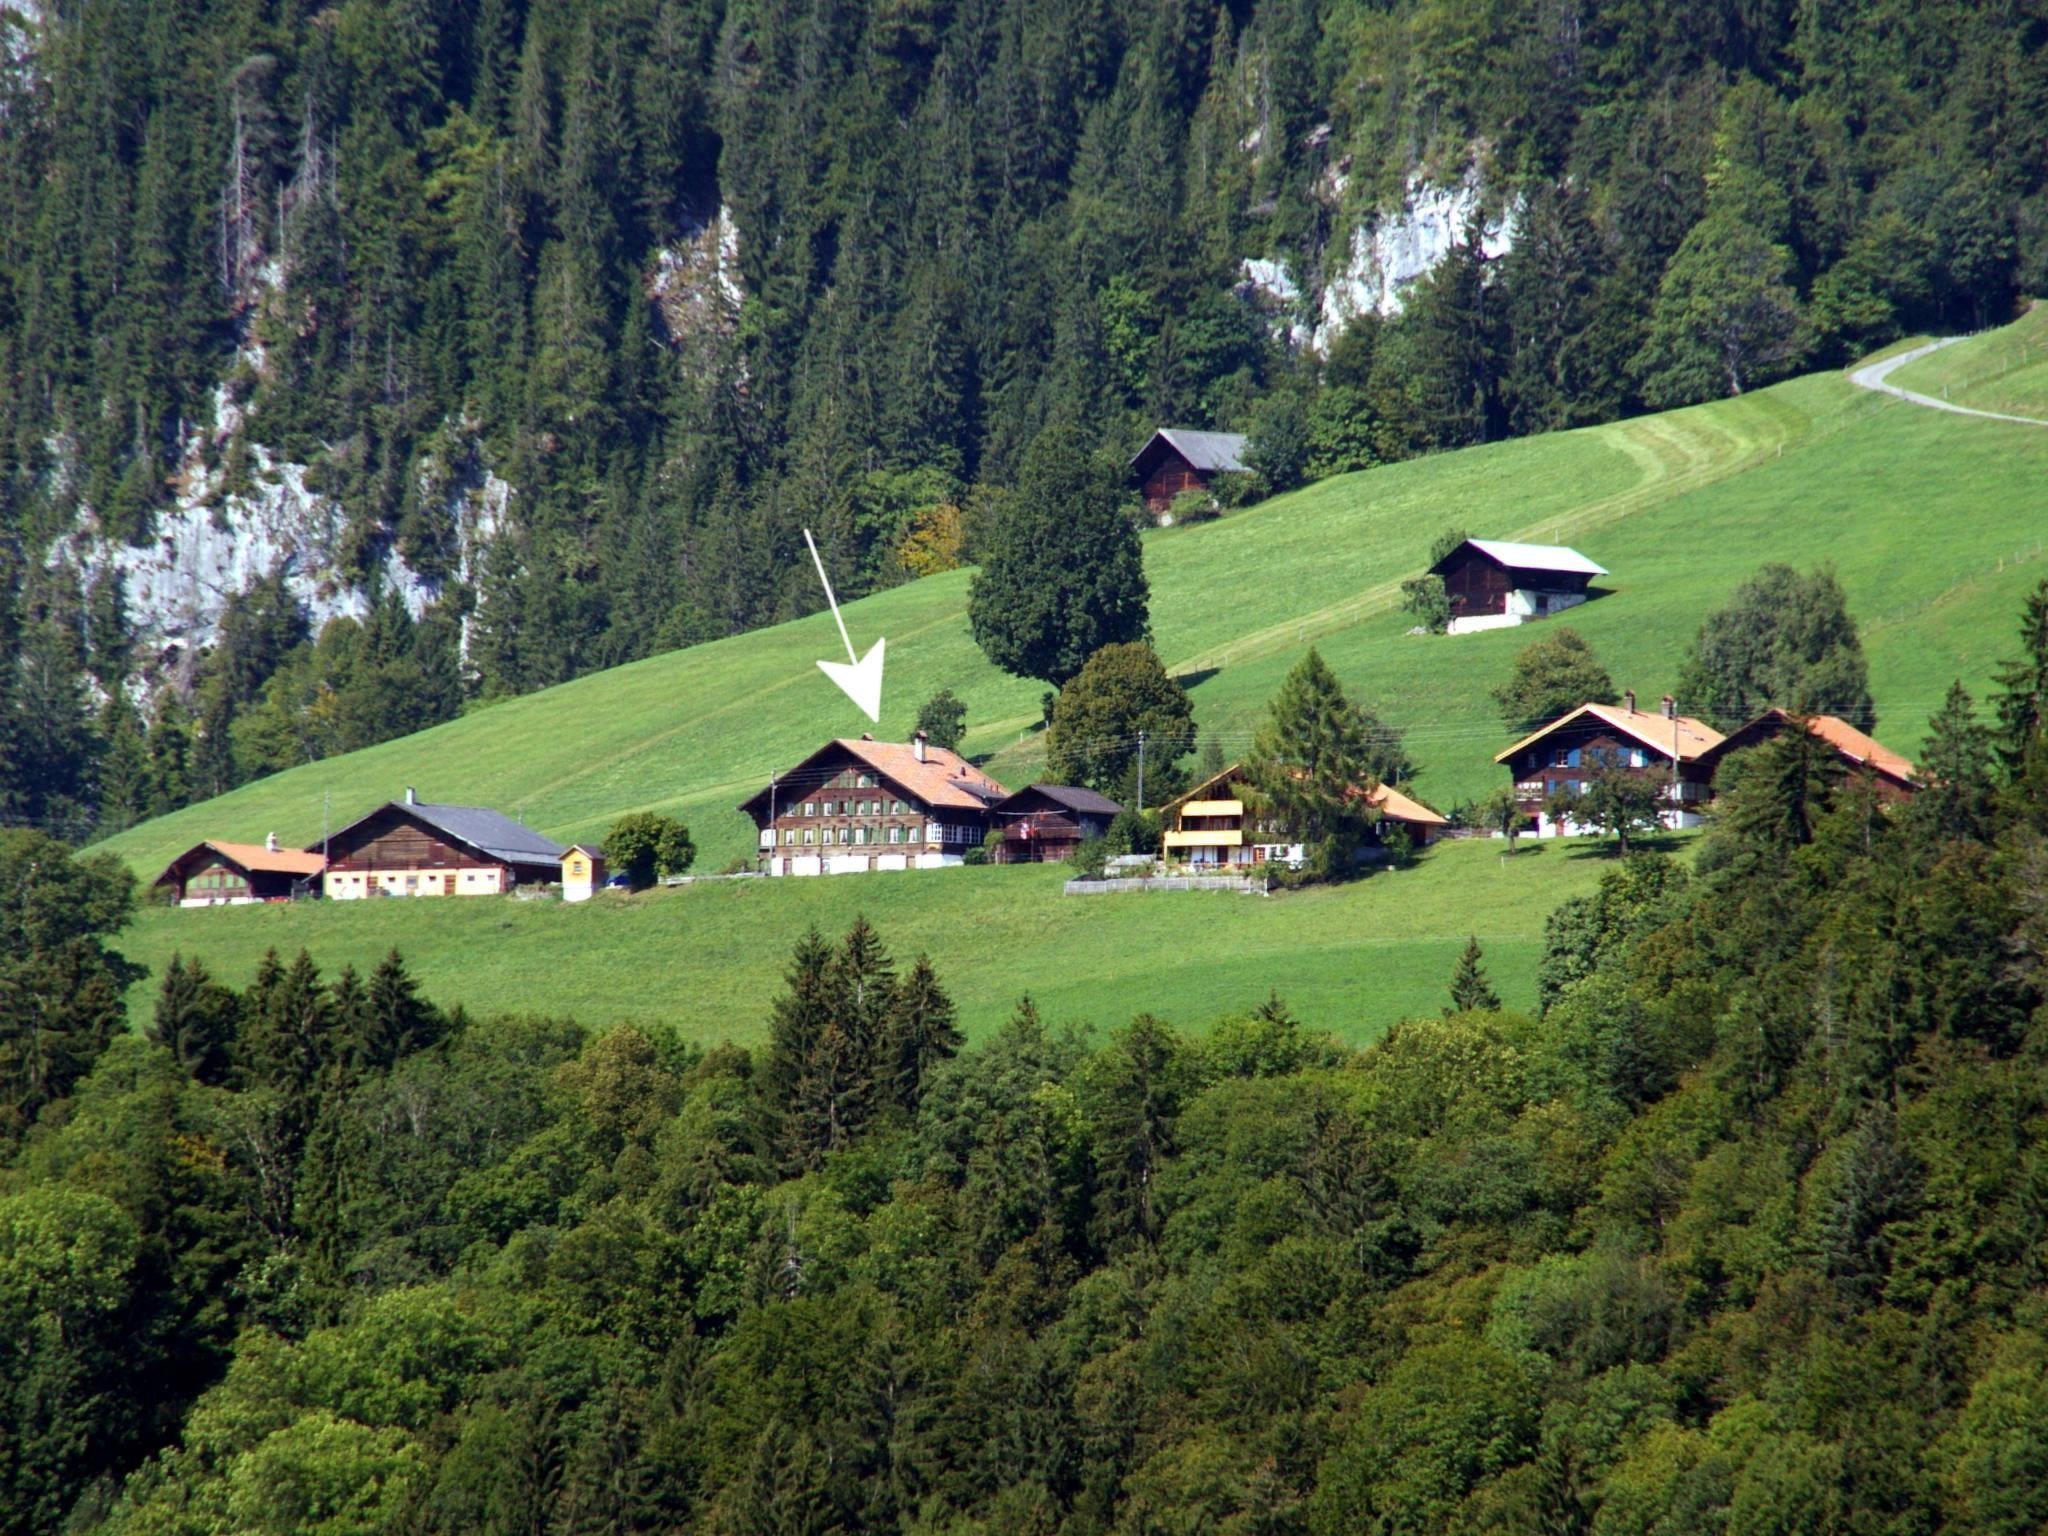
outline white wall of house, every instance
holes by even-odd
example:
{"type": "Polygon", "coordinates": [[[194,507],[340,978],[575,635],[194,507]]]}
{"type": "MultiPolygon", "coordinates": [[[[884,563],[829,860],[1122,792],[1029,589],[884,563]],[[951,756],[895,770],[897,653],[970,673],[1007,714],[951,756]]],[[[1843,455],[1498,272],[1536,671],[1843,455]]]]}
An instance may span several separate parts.
{"type": "Polygon", "coordinates": [[[416,870],[356,872],[328,871],[323,878],[323,895],[332,900],[364,899],[377,896],[392,897],[457,895],[462,896],[499,894],[504,890],[503,871],[497,867],[448,871],[422,871],[416,870]],[[450,874],[456,876],[452,890],[445,884],[450,874]]]}
{"type": "Polygon", "coordinates": [[[1549,592],[1532,589],[1516,589],[1508,594],[1505,612],[1453,618],[1446,631],[1451,634],[1466,634],[1513,627],[1533,619],[1550,616],[1587,602],[1587,594],[1580,592],[1549,592]]]}
{"type": "Polygon", "coordinates": [[[908,848],[894,852],[866,852],[824,855],[814,854],[772,857],[765,861],[768,875],[798,877],[954,867],[964,863],[964,855],[933,850],[913,853],[908,848]]]}

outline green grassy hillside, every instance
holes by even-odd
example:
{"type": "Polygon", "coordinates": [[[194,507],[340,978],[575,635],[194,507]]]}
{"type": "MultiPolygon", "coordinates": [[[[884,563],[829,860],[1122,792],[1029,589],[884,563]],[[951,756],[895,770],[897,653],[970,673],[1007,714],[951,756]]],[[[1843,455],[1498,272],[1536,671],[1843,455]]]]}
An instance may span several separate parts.
{"type": "MultiPolygon", "coordinates": [[[[143,913],[122,941],[127,954],[158,972],[174,950],[201,951],[226,980],[245,982],[266,948],[308,949],[326,966],[370,963],[396,946],[435,999],[476,1009],[551,1012],[598,1024],[634,1019],[666,1025],[700,1041],[759,1038],[794,937],[813,923],[835,938],[857,910],[867,914],[903,961],[921,949],[932,954],[972,1036],[992,1030],[1028,992],[1049,1018],[1108,1026],[1146,1010],[1191,1027],[1255,1005],[1276,988],[1305,1021],[1363,1043],[1403,1016],[1437,1012],[1467,934],[1479,936],[1497,989],[1514,1006],[1533,1006],[1543,918],[1558,899],[1591,889],[1610,861],[1588,846],[1525,843],[1511,860],[1495,842],[1446,843],[1408,871],[1382,872],[1347,887],[1260,897],[1225,892],[1062,896],[1059,867],[987,868],[829,879],[719,881],[571,905],[523,900],[333,903],[143,913]]],[[[134,1017],[146,1018],[155,984],[144,981],[129,1000],[134,1017]]]]}
{"type": "Polygon", "coordinates": [[[2048,304],[2036,304],[2020,322],[1941,350],[1898,370],[1889,380],[1899,386],[1973,408],[2048,419],[2048,304]]]}
{"type": "MultiPolygon", "coordinates": [[[[1698,621],[1762,561],[1834,562],[1863,630],[1884,740],[1911,755],[1952,676],[1980,687],[2007,649],[2023,591],[2046,569],[2040,486],[2048,483],[2048,430],[1960,418],[1857,389],[1830,373],[1687,411],[1409,462],[1323,483],[1208,525],[1158,532],[1146,541],[1156,640],[1168,663],[1191,679],[1200,728],[1240,749],[1285,671],[1313,641],[1354,690],[1407,732],[1424,796],[1442,807],[1489,790],[1500,777],[1490,758],[1507,741],[1487,694],[1535,630],[1451,638],[1409,636],[1396,591],[1448,524],[1482,535],[1572,542],[1611,570],[1607,594],[1572,616],[1623,685],[1650,699],[1670,689],[1698,621]]],[[[1189,945],[1237,966],[1250,921],[1204,899],[1146,898],[1155,926],[1118,915],[1102,948],[1084,945],[1102,908],[1062,900],[1037,875],[989,872],[927,880],[839,879],[784,893],[691,891],[651,902],[648,917],[484,905],[150,915],[133,944],[148,959],[181,944],[245,960],[266,943],[310,943],[323,961],[370,958],[396,939],[426,962],[469,966],[472,997],[613,1017],[642,1012],[708,1023],[734,1010],[726,982],[759,988],[757,932],[711,920],[729,904],[774,904],[767,939],[868,907],[975,982],[971,1005],[984,1020],[1026,984],[1198,1016],[1245,999],[1197,996],[1166,956],[1189,945]],[[635,975],[636,941],[609,952],[598,937],[641,922],[703,932],[656,948],[661,975],[651,983],[635,975]],[[1017,935],[1070,935],[1044,947],[1017,935]],[[990,914],[998,890],[1009,931],[990,914]]],[[[285,773],[125,833],[108,844],[147,875],[202,835],[307,842],[412,784],[428,799],[496,804],[560,839],[597,837],[619,812],[654,807],[686,817],[712,870],[752,847],[737,801],[825,738],[866,724],[813,664],[840,648],[827,614],[657,658],[498,705],[404,740],[285,773]]],[[[1028,782],[1042,757],[1032,732],[1041,686],[996,673],[973,646],[963,615],[969,573],[956,571],[847,606],[855,643],[889,638],[882,735],[901,738],[925,697],[950,686],[970,704],[969,747],[1006,783],[1028,782]]],[[[1262,904],[1275,948],[1244,949],[1246,984],[1336,986],[1315,962],[1289,963],[1290,912],[1322,911],[1363,941],[1404,905],[1375,906],[1383,881],[1307,903],[1262,904]]],[[[1434,985],[1453,938],[1474,927],[1509,935],[1500,919],[1460,913],[1452,881],[1430,902],[1435,947],[1411,966],[1434,985]]],[[[1929,360],[1960,369],[2015,342],[2004,332],[1957,345],[1929,360]]],[[[1553,893],[1531,886],[1528,934],[1553,893]]]]}

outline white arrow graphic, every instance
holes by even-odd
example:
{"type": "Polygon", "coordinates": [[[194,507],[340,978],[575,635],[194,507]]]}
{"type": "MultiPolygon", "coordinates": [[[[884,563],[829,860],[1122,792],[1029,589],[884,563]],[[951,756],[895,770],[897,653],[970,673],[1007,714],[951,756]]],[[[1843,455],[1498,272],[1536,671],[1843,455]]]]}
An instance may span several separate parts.
{"type": "Polygon", "coordinates": [[[810,531],[806,528],[803,532],[849,658],[849,663],[820,660],[817,666],[836,683],[871,720],[878,723],[883,680],[885,639],[879,637],[865,656],[857,656],[823,565],[810,531]]]}

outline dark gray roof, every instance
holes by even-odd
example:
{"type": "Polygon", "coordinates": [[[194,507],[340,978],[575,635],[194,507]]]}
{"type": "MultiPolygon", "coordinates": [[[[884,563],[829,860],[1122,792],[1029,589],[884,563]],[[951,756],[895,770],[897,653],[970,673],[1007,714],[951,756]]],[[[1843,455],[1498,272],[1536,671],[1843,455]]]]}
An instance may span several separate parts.
{"type": "Polygon", "coordinates": [[[566,850],[563,846],[490,808],[440,804],[392,802],[393,806],[420,819],[487,854],[512,863],[558,862],[566,850]]]}
{"type": "Polygon", "coordinates": [[[1216,472],[1245,471],[1249,467],[1241,461],[1248,439],[1240,434],[1160,427],[1154,436],[1166,441],[1195,469],[1216,472]]]}
{"type": "Polygon", "coordinates": [[[1035,793],[1078,813],[1112,816],[1119,814],[1123,808],[1119,803],[1086,787],[1043,783],[1035,783],[1009,797],[1011,801],[1027,794],[1035,793]]]}

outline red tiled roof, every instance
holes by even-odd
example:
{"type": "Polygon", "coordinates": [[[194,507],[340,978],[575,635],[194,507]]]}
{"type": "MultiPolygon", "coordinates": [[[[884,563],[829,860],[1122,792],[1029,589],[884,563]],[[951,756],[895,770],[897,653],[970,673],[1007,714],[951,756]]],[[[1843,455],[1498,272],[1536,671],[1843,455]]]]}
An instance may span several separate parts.
{"type": "Polygon", "coordinates": [[[1368,802],[1392,819],[1415,824],[1438,826],[1448,825],[1447,818],[1390,786],[1381,784],[1368,795],[1368,802]]]}
{"type": "Polygon", "coordinates": [[[1661,713],[1630,710],[1623,706],[1588,703],[1545,725],[1496,755],[1495,762],[1503,762],[1558,730],[1588,715],[1600,720],[1667,757],[1675,756],[1682,761],[1695,760],[1724,740],[1721,734],[1705,723],[1686,716],[1667,717],[1661,713]]]}
{"type": "Polygon", "coordinates": [[[209,839],[203,844],[251,871],[297,874],[316,874],[324,870],[326,860],[318,853],[286,849],[273,850],[262,844],[244,844],[209,839]]]}
{"type": "MultiPolygon", "coordinates": [[[[897,785],[926,807],[984,811],[1009,794],[1004,786],[949,749],[927,745],[921,762],[911,744],[840,738],[826,745],[778,778],[788,791],[803,783],[807,769],[820,758],[835,750],[847,754],[897,785]]],[[[770,793],[765,788],[743,802],[740,808],[749,812],[770,793]]]]}
{"type": "Polygon", "coordinates": [[[1808,727],[1811,732],[1826,741],[1844,755],[1877,771],[1908,782],[1913,781],[1915,770],[1912,763],[1838,717],[1818,715],[1809,718],[1808,727]]]}
{"type": "MultiPolygon", "coordinates": [[[[1908,786],[1916,782],[1914,764],[1844,720],[1831,715],[1815,715],[1806,718],[1807,729],[1849,761],[1908,786]]],[[[1713,754],[1716,758],[1752,745],[1775,732],[1775,727],[1800,718],[1790,711],[1774,706],[1732,733],[1713,754]]]]}
{"type": "Polygon", "coordinates": [[[841,738],[834,742],[913,794],[926,805],[981,810],[1009,794],[1003,786],[951,750],[927,744],[923,761],[919,760],[913,745],[841,738]]]}
{"type": "Polygon", "coordinates": [[[309,876],[320,874],[325,867],[326,860],[318,853],[287,849],[272,850],[263,844],[248,844],[209,839],[196,845],[170,862],[160,880],[169,875],[182,863],[205,850],[211,850],[251,873],[272,873],[309,876]]]}

